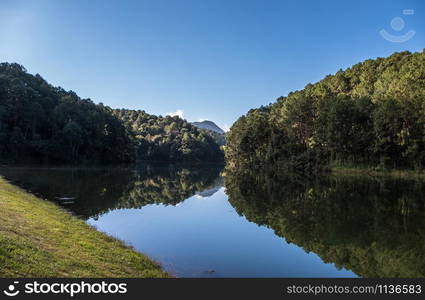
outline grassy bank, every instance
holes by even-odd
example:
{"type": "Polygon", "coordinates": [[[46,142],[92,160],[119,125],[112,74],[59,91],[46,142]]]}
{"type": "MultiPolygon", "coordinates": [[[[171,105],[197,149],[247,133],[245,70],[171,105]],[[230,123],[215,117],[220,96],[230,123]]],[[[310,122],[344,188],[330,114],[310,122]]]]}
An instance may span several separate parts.
{"type": "Polygon", "coordinates": [[[376,177],[377,176],[385,176],[397,178],[414,179],[425,179],[425,172],[421,170],[394,169],[383,169],[374,167],[362,166],[347,166],[335,165],[331,166],[331,170],[332,174],[353,175],[364,175],[376,177]]]}
{"type": "Polygon", "coordinates": [[[133,250],[119,241],[95,230],[84,222],[70,215],[54,204],[36,197],[8,183],[0,176],[0,277],[169,277],[166,273],[162,271],[160,266],[145,256],[133,250]]]}

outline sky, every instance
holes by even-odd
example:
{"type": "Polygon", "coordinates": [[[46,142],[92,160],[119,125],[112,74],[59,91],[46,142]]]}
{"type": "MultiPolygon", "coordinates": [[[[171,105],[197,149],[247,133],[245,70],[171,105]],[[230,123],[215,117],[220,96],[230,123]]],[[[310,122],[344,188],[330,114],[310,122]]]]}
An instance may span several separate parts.
{"type": "Polygon", "coordinates": [[[0,0],[0,62],[16,62],[23,65],[32,74],[38,73],[50,83],[74,91],[81,97],[116,108],[140,109],[156,115],[177,114],[190,121],[212,120],[225,130],[250,109],[271,103],[277,98],[296,90],[365,59],[388,56],[395,52],[407,50],[413,52],[422,51],[425,47],[425,0],[376,1],[360,0],[353,1],[309,0],[286,1],[218,0],[162,0],[150,1],[134,0],[0,0]]]}

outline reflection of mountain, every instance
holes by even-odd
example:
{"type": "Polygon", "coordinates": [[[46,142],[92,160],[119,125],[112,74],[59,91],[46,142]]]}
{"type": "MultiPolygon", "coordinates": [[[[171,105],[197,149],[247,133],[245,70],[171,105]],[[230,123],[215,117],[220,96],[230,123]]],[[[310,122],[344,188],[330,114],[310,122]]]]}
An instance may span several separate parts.
{"type": "Polygon", "coordinates": [[[374,180],[370,178],[349,177],[324,179],[320,182],[296,182],[276,180],[266,176],[244,174],[243,176],[227,173],[225,179],[226,192],[229,196],[229,200],[238,212],[252,222],[272,228],[276,234],[284,238],[289,242],[303,247],[307,252],[312,251],[319,255],[323,261],[333,263],[338,267],[347,268],[364,277],[425,277],[425,222],[424,218],[425,204],[425,184],[417,181],[402,181],[387,179],[374,180]]]}
{"type": "Polygon", "coordinates": [[[208,189],[201,192],[198,192],[197,195],[201,196],[203,198],[211,197],[213,195],[221,188],[219,187],[213,187],[215,188],[208,189]]]}
{"type": "Polygon", "coordinates": [[[218,177],[212,185],[213,187],[204,190],[196,193],[199,196],[203,198],[211,197],[213,195],[218,191],[219,191],[221,187],[223,187],[224,182],[222,177],[218,177]]]}
{"type": "Polygon", "coordinates": [[[85,169],[29,169],[23,168],[1,169],[0,174],[19,185],[24,187],[50,200],[57,201],[57,197],[76,197],[75,202],[70,201],[64,206],[76,214],[86,218],[94,217],[114,209],[127,208],[140,208],[149,204],[156,204],[175,205],[194,195],[217,187],[220,181],[220,167],[205,167],[189,168],[172,165],[140,165],[135,168],[85,169]]]}

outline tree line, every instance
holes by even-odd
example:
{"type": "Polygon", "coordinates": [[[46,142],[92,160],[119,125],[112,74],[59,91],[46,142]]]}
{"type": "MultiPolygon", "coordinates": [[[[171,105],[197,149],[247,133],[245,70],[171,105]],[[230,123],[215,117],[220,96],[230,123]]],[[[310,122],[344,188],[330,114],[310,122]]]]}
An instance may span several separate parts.
{"type": "Polygon", "coordinates": [[[314,84],[309,84],[302,90],[289,93],[286,97],[281,97],[274,103],[250,111],[233,125],[227,138],[226,153],[227,164],[229,168],[241,169],[253,166],[289,171],[314,173],[328,168],[333,163],[344,164],[360,164],[385,168],[423,168],[425,161],[425,50],[419,53],[401,52],[385,58],[370,59],[329,76],[314,84]]]}
{"type": "Polygon", "coordinates": [[[206,160],[211,161],[222,160],[223,154],[212,138],[198,131],[194,126],[182,119],[149,115],[141,111],[115,110],[101,103],[96,104],[89,99],[81,99],[75,92],[52,86],[38,74],[34,75],[28,73],[24,67],[15,63],[0,63],[0,162],[15,163],[43,162],[52,163],[105,163],[130,162],[140,159],[171,160],[206,160]]]}

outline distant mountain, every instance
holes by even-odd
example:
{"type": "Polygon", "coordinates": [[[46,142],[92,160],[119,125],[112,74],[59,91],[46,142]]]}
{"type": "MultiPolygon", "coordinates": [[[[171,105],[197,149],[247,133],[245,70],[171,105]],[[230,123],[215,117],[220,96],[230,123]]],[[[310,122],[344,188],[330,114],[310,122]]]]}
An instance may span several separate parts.
{"type": "Polygon", "coordinates": [[[212,137],[218,145],[222,146],[226,144],[226,141],[225,132],[213,122],[212,121],[204,120],[206,121],[198,122],[192,122],[191,124],[196,127],[202,131],[203,131],[212,137]]]}
{"type": "Polygon", "coordinates": [[[223,130],[213,122],[212,121],[204,120],[206,121],[198,122],[192,122],[192,126],[193,125],[201,129],[204,129],[219,133],[219,134],[223,134],[225,133],[224,130],[223,130]]]}

